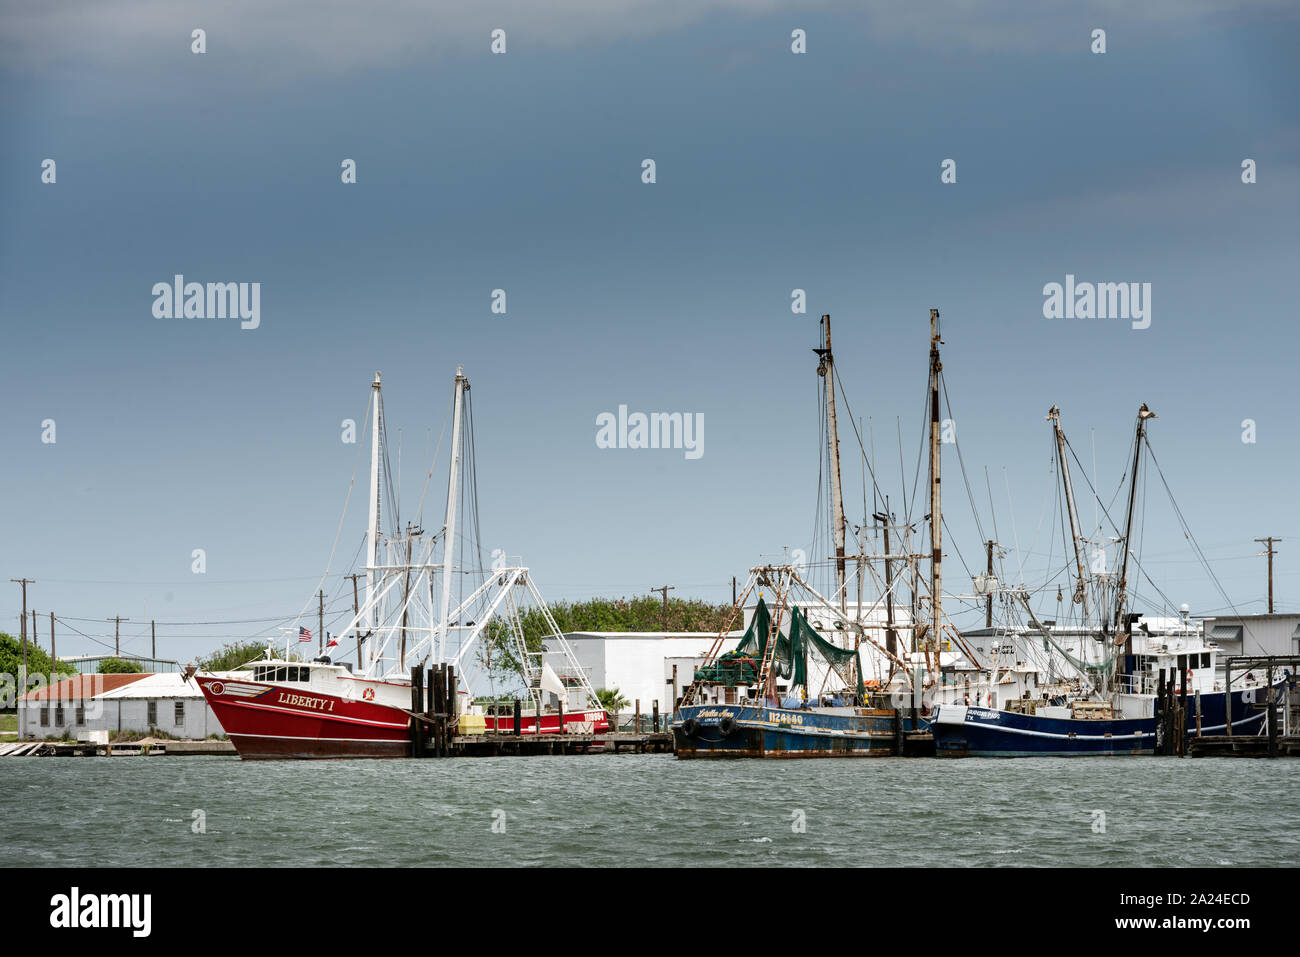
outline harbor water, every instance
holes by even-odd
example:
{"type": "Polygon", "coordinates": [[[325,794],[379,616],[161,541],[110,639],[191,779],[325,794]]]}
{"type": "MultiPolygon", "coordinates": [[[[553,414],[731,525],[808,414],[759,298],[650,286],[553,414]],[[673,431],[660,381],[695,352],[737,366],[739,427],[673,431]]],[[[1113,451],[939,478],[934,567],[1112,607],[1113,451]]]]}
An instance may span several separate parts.
{"type": "Polygon", "coordinates": [[[1293,866],[1300,862],[1300,818],[1279,798],[1300,786],[1300,761],[1163,758],[964,760],[895,759],[679,761],[668,755],[374,761],[250,762],[215,757],[41,758],[5,760],[0,786],[7,827],[0,849],[0,866],[18,866],[729,866],[1293,866]]]}

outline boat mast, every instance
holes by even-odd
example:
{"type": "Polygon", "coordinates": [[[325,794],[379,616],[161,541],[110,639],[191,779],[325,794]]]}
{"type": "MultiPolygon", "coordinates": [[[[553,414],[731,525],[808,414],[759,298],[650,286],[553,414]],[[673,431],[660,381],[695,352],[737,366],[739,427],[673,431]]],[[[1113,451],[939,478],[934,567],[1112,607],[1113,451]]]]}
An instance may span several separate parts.
{"type": "Polygon", "coordinates": [[[929,458],[930,484],[930,513],[932,556],[931,576],[932,624],[931,644],[937,655],[940,645],[942,622],[941,598],[942,524],[940,476],[941,456],[941,430],[939,390],[941,367],[939,347],[942,343],[939,327],[940,312],[932,307],[930,311],[931,340],[929,381],[930,385],[930,435],[929,458]]]}
{"type": "Polygon", "coordinates": [[[1066,497],[1071,536],[1074,550],[1077,576],[1074,597],[1074,601],[1083,605],[1085,627],[1090,619],[1090,611],[1087,588],[1086,565],[1073,490],[1070,470],[1066,459],[1065,448],[1066,441],[1060,422],[1059,407],[1053,405],[1046,418],[1053,422],[1057,454],[1066,497]]]}
{"type": "Polygon", "coordinates": [[[1123,645],[1129,638],[1127,631],[1122,631],[1126,606],[1126,579],[1136,492],[1140,454],[1143,441],[1146,420],[1157,416],[1144,404],[1139,408],[1134,453],[1125,527],[1116,592],[1114,625],[1116,636],[1114,641],[1115,645],[1123,645]]]}
{"type": "Polygon", "coordinates": [[[832,530],[835,548],[836,574],[836,584],[841,616],[847,618],[845,586],[846,578],[845,544],[846,540],[846,522],[842,495],[841,474],[835,400],[835,373],[832,352],[830,314],[821,317],[825,347],[813,350],[819,355],[818,375],[823,377],[828,421],[828,441],[832,489],[832,530]]]}
{"type": "MultiPolygon", "coordinates": [[[[375,603],[375,571],[377,564],[377,557],[379,526],[380,492],[379,478],[382,387],[380,373],[376,371],[372,385],[372,440],[368,513],[366,578],[366,630],[373,635],[377,626],[375,603]]],[[[371,653],[373,657],[374,646],[372,641],[371,653]]]]}
{"type": "Polygon", "coordinates": [[[449,626],[449,618],[458,497],[458,483],[460,467],[462,407],[464,391],[468,388],[468,380],[463,374],[463,368],[458,366],[454,384],[453,430],[451,448],[446,519],[443,532],[443,552],[444,556],[439,641],[435,662],[440,663],[445,660],[445,652],[449,626]]]}

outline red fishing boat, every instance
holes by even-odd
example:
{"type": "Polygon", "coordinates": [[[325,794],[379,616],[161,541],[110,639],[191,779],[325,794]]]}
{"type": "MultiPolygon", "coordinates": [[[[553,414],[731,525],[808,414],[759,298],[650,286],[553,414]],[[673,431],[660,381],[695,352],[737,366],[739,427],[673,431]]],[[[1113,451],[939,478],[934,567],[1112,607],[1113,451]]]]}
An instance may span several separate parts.
{"type": "Polygon", "coordinates": [[[371,464],[364,599],[341,632],[356,642],[357,665],[335,662],[327,652],[340,643],[334,639],[311,661],[295,660],[289,649],[294,635],[311,642],[306,627],[286,628],[284,655],[257,660],[230,674],[191,674],[242,758],[406,757],[412,749],[412,669],[446,665],[456,680],[456,716],[473,716],[472,731],[514,732],[514,716],[487,716],[472,704],[471,681],[486,678],[495,692],[501,679],[523,702],[520,733],[558,733],[562,720],[568,733],[607,731],[608,718],[525,566],[507,564],[502,551],[494,551],[490,569],[484,567],[477,540],[457,540],[457,518],[464,518],[467,530],[476,538],[479,526],[467,379],[458,368],[454,383],[451,452],[445,525],[436,535],[426,536],[418,521],[403,527],[396,513],[396,493],[385,517],[379,490],[394,487],[387,461],[380,375],[375,374],[366,422],[371,431],[371,464]],[[520,612],[538,611],[548,633],[527,638],[520,612]],[[385,536],[381,518],[387,517],[389,534],[385,536]]]}

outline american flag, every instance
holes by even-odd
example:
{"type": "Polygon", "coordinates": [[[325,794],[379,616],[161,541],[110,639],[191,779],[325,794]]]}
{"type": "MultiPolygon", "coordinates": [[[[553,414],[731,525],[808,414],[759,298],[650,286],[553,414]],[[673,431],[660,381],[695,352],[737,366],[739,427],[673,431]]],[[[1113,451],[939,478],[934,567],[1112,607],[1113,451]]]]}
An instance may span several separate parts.
{"type": "Polygon", "coordinates": [[[309,629],[300,626],[299,633],[299,642],[310,642],[312,639],[312,634],[309,629]]]}

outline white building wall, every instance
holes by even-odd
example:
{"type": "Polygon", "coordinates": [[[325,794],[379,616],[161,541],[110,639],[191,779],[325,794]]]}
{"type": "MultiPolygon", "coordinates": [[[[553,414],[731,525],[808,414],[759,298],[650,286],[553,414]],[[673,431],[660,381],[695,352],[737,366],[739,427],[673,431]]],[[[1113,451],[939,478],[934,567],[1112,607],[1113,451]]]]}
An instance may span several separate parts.
{"type": "MultiPolygon", "coordinates": [[[[634,633],[572,633],[565,635],[580,665],[586,670],[594,688],[618,689],[622,696],[630,702],[629,713],[639,698],[642,714],[650,714],[657,699],[661,715],[670,712],[672,707],[671,660],[679,661],[679,694],[690,682],[694,669],[681,667],[680,662],[704,658],[716,639],[716,635],[694,635],[680,636],[634,633]]],[[[724,640],[722,651],[734,649],[739,637],[724,640]]]]}
{"type": "MultiPolygon", "coordinates": [[[[18,708],[20,737],[34,738],[57,737],[66,732],[74,739],[78,732],[87,730],[130,731],[145,734],[149,732],[148,705],[150,699],[136,698],[91,698],[83,702],[67,701],[63,704],[63,721],[59,724],[57,710],[50,707],[51,702],[19,701],[18,708]],[[77,704],[84,704],[84,723],[76,724],[77,704]],[[49,725],[42,725],[40,704],[49,712],[49,725]]],[[[155,698],[157,709],[157,720],[153,727],[175,738],[202,739],[212,734],[224,733],[215,715],[202,697],[155,698]],[[178,701],[184,703],[184,721],[176,725],[174,708],[178,701]]]]}

